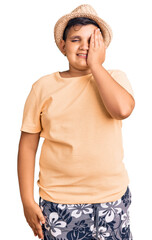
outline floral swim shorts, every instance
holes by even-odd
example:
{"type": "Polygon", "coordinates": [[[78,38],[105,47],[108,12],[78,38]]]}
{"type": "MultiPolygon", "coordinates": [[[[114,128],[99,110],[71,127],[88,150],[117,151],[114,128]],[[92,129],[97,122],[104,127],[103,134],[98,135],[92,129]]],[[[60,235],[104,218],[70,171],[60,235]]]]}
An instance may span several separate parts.
{"type": "Polygon", "coordinates": [[[130,224],[129,211],[128,209],[131,203],[131,193],[128,185],[127,189],[124,195],[119,199],[115,201],[111,202],[102,203],[86,204],[63,204],[51,202],[43,199],[39,196],[39,205],[46,220],[42,227],[44,238],[44,240],[76,240],[80,239],[87,240],[93,240],[97,239],[102,240],[133,240],[131,231],[130,230],[130,224]]]}

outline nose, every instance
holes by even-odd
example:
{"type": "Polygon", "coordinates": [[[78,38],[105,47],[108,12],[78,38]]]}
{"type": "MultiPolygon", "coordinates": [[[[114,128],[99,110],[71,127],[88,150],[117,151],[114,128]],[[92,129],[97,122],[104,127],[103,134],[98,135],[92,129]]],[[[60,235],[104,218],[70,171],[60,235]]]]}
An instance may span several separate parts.
{"type": "Polygon", "coordinates": [[[88,50],[89,49],[89,45],[88,41],[82,41],[79,48],[81,49],[79,50],[88,50]]]}

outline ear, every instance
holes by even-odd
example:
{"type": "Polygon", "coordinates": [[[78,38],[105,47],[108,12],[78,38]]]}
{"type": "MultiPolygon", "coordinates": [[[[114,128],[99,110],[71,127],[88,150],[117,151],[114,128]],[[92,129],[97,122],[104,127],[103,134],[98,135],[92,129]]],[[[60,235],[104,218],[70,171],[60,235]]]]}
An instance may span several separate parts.
{"type": "Polygon", "coordinates": [[[60,42],[59,46],[60,44],[59,48],[60,46],[60,51],[65,55],[66,54],[65,47],[65,42],[62,38],[60,41],[60,42]]]}

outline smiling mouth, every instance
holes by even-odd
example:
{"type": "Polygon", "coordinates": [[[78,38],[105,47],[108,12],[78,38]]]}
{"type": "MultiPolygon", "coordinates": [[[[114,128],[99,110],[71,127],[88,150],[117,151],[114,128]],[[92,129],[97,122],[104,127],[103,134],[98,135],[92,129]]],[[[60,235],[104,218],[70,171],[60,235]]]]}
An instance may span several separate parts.
{"type": "Polygon", "coordinates": [[[77,54],[77,56],[83,58],[87,58],[87,54],[77,54]]]}

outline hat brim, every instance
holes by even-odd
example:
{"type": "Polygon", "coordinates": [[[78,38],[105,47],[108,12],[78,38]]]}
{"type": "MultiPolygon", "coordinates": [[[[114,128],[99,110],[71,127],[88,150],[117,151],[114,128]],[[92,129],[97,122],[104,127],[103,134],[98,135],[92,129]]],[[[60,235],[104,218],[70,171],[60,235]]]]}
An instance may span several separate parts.
{"type": "Polygon", "coordinates": [[[60,40],[62,39],[65,27],[66,27],[69,20],[78,17],[85,17],[89,18],[93,20],[98,24],[102,31],[104,43],[105,43],[106,48],[108,47],[113,37],[113,35],[111,27],[102,19],[95,15],[87,13],[72,13],[62,16],[56,23],[54,29],[54,35],[55,41],[59,49],[60,49],[60,40]]]}

